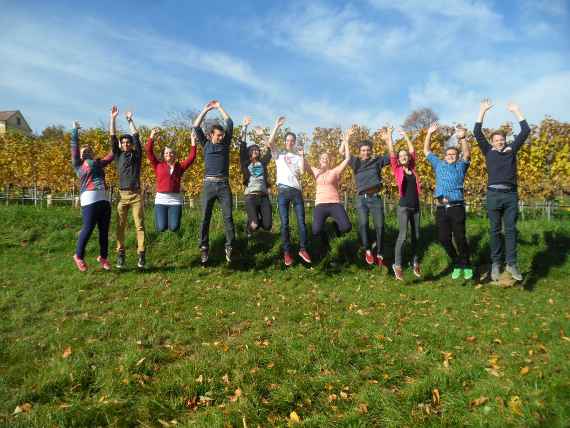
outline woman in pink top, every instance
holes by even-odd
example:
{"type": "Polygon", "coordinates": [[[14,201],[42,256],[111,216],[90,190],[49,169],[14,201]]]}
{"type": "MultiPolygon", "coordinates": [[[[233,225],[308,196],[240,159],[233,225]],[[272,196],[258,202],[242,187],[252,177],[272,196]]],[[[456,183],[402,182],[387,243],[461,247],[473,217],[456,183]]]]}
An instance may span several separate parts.
{"type": "Polygon", "coordinates": [[[403,245],[406,239],[408,222],[411,227],[411,247],[413,258],[413,272],[415,276],[421,277],[421,273],[417,251],[420,228],[420,212],[419,208],[420,182],[416,172],[416,155],[415,150],[411,141],[405,132],[401,129],[399,130],[400,134],[406,141],[409,150],[401,149],[396,155],[392,139],[393,127],[388,127],[381,130],[380,137],[386,141],[390,155],[390,162],[392,171],[395,177],[399,192],[400,198],[397,214],[399,225],[399,232],[395,248],[395,262],[393,266],[394,273],[397,280],[403,280],[402,259],[402,251],[403,245]]]}
{"type": "Polygon", "coordinates": [[[326,219],[329,217],[333,217],[337,231],[340,235],[351,231],[352,226],[345,209],[341,203],[338,191],[338,184],[342,173],[350,161],[350,154],[348,140],[354,131],[351,127],[346,133],[341,144],[341,149],[344,149],[344,160],[334,168],[330,169],[330,157],[328,153],[321,154],[319,160],[319,169],[311,166],[310,168],[316,181],[316,194],[315,207],[313,215],[312,233],[315,237],[321,235],[323,231],[326,219]]]}

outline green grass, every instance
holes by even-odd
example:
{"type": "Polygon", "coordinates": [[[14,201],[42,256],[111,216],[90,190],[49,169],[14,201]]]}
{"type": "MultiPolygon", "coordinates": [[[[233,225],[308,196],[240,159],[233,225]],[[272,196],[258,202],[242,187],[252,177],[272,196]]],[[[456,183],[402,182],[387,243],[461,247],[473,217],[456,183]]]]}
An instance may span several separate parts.
{"type": "MultiPolygon", "coordinates": [[[[356,232],[332,241],[332,248],[311,269],[299,263],[288,269],[281,267],[279,234],[260,234],[249,247],[243,238],[243,212],[235,212],[238,237],[235,260],[229,268],[223,260],[223,228],[219,214],[212,222],[212,266],[201,268],[198,261],[198,213],[185,211],[180,235],[153,233],[152,211],[147,212],[149,270],[139,274],[134,268],[134,232],[130,231],[127,271],[102,272],[95,264],[97,237],[95,232],[87,249],[88,274],[77,272],[71,258],[81,222],[78,209],[7,206],[0,208],[0,425],[8,427],[183,426],[288,426],[293,410],[305,427],[340,426],[569,426],[570,418],[570,316],[569,265],[570,225],[566,219],[550,222],[531,220],[520,223],[519,260],[525,279],[522,287],[505,288],[486,283],[451,281],[444,252],[435,242],[434,222],[426,216],[422,226],[424,280],[416,280],[407,268],[405,283],[397,283],[391,275],[362,265],[356,232]],[[30,410],[13,416],[15,408],[29,402],[30,410]],[[488,400],[480,405],[470,404],[483,396],[488,400]]],[[[488,229],[486,219],[474,216],[467,221],[475,265],[488,264],[488,229]]],[[[394,216],[387,216],[389,258],[397,230],[394,216]]]]}

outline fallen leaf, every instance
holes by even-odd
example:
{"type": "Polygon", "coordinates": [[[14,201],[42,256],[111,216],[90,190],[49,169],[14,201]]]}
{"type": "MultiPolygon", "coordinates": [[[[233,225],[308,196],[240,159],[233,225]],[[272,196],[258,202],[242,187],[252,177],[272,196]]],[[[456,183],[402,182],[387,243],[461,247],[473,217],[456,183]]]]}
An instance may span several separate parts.
{"type": "Polygon", "coordinates": [[[170,424],[167,422],[163,420],[159,419],[158,418],[158,422],[164,427],[170,427],[170,424]]]}
{"type": "Polygon", "coordinates": [[[223,383],[227,385],[228,384],[230,383],[228,374],[226,373],[222,378],[223,383]]]}
{"type": "Polygon", "coordinates": [[[342,391],[341,390],[340,395],[341,399],[346,400],[348,399],[348,394],[346,392],[342,391]]]}
{"type": "Polygon", "coordinates": [[[300,418],[296,412],[294,411],[293,410],[290,414],[289,419],[289,424],[297,424],[301,422],[300,418]]]}
{"type": "Polygon", "coordinates": [[[145,361],[146,357],[145,357],[141,358],[141,359],[137,361],[136,365],[137,367],[139,366],[145,361]]]}
{"type": "Polygon", "coordinates": [[[522,402],[519,396],[513,396],[509,401],[509,407],[512,413],[519,415],[519,416],[522,415],[522,402]]]}
{"type": "Polygon", "coordinates": [[[366,403],[359,403],[358,407],[358,411],[360,414],[364,414],[368,413],[368,407],[366,403]]]}
{"type": "Polygon", "coordinates": [[[242,395],[242,392],[240,388],[238,388],[234,391],[234,395],[229,397],[229,400],[233,402],[237,401],[242,395]]]}
{"type": "Polygon", "coordinates": [[[13,414],[26,413],[30,412],[32,408],[32,404],[27,402],[16,406],[16,407],[13,413],[13,414]]]}
{"type": "Polygon", "coordinates": [[[439,406],[440,402],[440,393],[438,389],[436,387],[432,392],[432,402],[435,406],[439,406]]]}
{"type": "Polygon", "coordinates": [[[530,368],[526,366],[520,369],[520,375],[524,375],[528,374],[530,369],[528,369],[530,368]]]}
{"type": "Polygon", "coordinates": [[[476,341],[476,337],[474,336],[468,336],[467,338],[466,336],[466,341],[472,343],[474,343],[476,341]]]}
{"type": "Polygon", "coordinates": [[[470,407],[472,408],[477,407],[488,402],[489,398],[484,396],[481,396],[480,398],[474,399],[470,401],[470,407]]]}
{"type": "Polygon", "coordinates": [[[66,347],[62,355],[63,358],[68,358],[72,353],[72,348],[70,347],[66,347]]]}
{"type": "Polygon", "coordinates": [[[328,400],[331,402],[336,401],[337,399],[337,395],[335,394],[331,394],[328,396],[328,400]]]}
{"type": "Polygon", "coordinates": [[[199,377],[195,379],[196,382],[200,384],[204,383],[203,382],[203,375],[200,375],[199,377]]]}
{"type": "Polygon", "coordinates": [[[493,343],[501,345],[499,344],[503,344],[502,343],[501,339],[495,338],[493,341],[493,343]]]}

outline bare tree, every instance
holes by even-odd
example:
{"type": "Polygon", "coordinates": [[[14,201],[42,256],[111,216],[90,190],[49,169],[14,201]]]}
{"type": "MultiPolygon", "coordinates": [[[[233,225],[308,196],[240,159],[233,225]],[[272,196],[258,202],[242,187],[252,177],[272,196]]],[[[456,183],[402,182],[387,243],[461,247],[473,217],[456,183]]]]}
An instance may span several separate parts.
{"type": "Polygon", "coordinates": [[[411,112],[406,119],[403,125],[403,128],[408,131],[420,131],[421,129],[428,128],[430,124],[439,120],[438,116],[431,108],[426,107],[418,109],[411,112]]]}

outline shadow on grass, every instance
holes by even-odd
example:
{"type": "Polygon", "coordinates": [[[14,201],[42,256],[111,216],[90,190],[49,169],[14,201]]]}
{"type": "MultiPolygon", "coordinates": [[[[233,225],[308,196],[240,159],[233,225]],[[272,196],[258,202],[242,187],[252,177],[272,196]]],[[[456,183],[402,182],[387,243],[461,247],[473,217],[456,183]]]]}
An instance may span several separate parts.
{"type": "MultiPolygon", "coordinates": [[[[567,262],[570,245],[570,235],[560,232],[548,231],[544,233],[545,248],[534,255],[531,264],[530,273],[527,275],[522,284],[523,288],[528,291],[533,291],[538,281],[542,278],[547,278],[552,268],[563,266],[567,262]]],[[[538,240],[538,236],[535,236],[533,241],[538,240]]],[[[533,243],[535,245],[539,242],[533,243]]]]}

